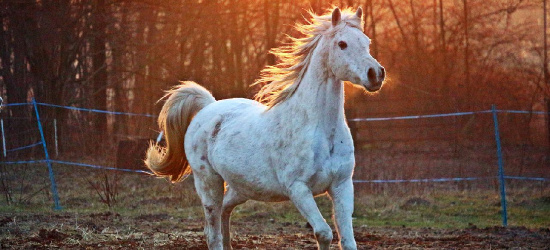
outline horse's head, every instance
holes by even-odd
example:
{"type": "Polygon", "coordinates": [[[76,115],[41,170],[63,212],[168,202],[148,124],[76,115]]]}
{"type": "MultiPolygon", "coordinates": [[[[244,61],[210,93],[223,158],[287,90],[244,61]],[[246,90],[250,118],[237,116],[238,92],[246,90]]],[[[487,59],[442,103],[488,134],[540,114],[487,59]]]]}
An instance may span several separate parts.
{"type": "MultiPolygon", "coordinates": [[[[342,20],[342,14],[337,7],[332,13],[332,27],[336,30],[328,40],[329,51],[328,66],[338,80],[349,81],[355,84],[363,86],[368,92],[374,92],[380,89],[385,78],[385,70],[376,59],[372,57],[369,50],[370,40],[357,25],[352,25],[346,20],[342,20]]],[[[362,17],[362,10],[360,7],[356,12],[354,18],[358,18],[359,24],[362,17]]]]}

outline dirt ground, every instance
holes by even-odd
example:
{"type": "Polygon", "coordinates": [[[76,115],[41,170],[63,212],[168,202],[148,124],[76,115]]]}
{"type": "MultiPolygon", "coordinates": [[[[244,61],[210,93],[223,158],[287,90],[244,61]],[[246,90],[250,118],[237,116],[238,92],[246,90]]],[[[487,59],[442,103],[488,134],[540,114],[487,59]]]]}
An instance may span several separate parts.
{"type": "MultiPolygon", "coordinates": [[[[24,249],[66,248],[89,249],[148,249],[152,248],[165,249],[206,249],[202,225],[202,220],[193,218],[185,219],[175,218],[167,214],[151,214],[129,217],[110,212],[100,213],[80,214],[64,212],[65,213],[38,214],[4,213],[0,215],[0,249],[24,249]]],[[[378,227],[357,226],[354,230],[359,249],[416,249],[420,248],[445,249],[505,249],[509,248],[542,249],[550,249],[550,228],[529,229],[524,227],[500,227],[480,228],[473,225],[463,229],[443,229],[392,227],[378,227]]],[[[232,246],[237,249],[316,249],[315,241],[310,227],[300,223],[278,222],[266,216],[255,216],[248,218],[241,218],[232,222],[232,246]]],[[[336,239],[331,247],[337,248],[336,239]]]]}

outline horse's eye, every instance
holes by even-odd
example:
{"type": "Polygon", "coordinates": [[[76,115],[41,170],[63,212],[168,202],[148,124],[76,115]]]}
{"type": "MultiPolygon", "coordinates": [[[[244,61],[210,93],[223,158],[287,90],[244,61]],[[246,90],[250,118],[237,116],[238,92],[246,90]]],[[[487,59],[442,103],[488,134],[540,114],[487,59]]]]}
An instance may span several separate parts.
{"type": "Polygon", "coordinates": [[[347,48],[347,43],[343,41],[339,41],[338,44],[339,47],[343,50],[347,48]]]}

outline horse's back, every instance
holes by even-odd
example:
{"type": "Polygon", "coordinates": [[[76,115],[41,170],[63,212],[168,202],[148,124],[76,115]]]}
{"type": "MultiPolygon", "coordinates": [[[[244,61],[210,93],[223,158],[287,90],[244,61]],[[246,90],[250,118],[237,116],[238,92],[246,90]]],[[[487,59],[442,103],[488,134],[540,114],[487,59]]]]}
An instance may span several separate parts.
{"type": "Polygon", "coordinates": [[[220,130],[238,122],[249,121],[253,117],[259,116],[265,110],[265,106],[253,100],[242,98],[233,98],[214,102],[198,112],[192,120],[186,133],[185,144],[191,144],[193,141],[201,138],[197,133],[210,133],[208,144],[215,142],[218,138],[220,130]]]}

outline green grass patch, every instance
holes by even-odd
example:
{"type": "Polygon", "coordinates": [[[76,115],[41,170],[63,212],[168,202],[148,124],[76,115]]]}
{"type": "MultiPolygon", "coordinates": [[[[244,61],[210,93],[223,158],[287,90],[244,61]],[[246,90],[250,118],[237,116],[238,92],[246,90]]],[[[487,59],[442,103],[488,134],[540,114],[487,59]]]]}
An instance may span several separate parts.
{"type": "MultiPolygon", "coordinates": [[[[167,215],[177,218],[193,218],[202,219],[203,215],[202,208],[191,178],[176,184],[172,184],[165,180],[143,175],[128,173],[115,173],[111,171],[100,171],[68,166],[54,166],[63,211],[53,211],[53,204],[49,187],[49,180],[43,165],[37,164],[5,170],[4,181],[9,187],[13,200],[8,204],[4,194],[0,201],[0,214],[27,213],[68,213],[89,214],[107,212],[112,212],[127,216],[167,215]],[[107,173],[111,187],[116,187],[116,196],[110,207],[101,201],[99,193],[103,190],[97,190],[91,183],[104,184],[107,173]]],[[[426,188],[431,191],[394,195],[390,191],[379,194],[356,193],[354,216],[354,226],[384,227],[445,228],[485,227],[501,225],[501,215],[500,198],[496,190],[481,189],[436,191],[426,188]]],[[[530,228],[550,227],[550,190],[546,188],[531,189],[512,188],[508,190],[508,221],[510,226],[524,226],[530,228]]],[[[290,202],[268,203],[250,201],[234,209],[233,220],[245,220],[265,219],[283,223],[306,224],[305,220],[290,202]]],[[[319,196],[316,200],[323,215],[328,221],[332,221],[332,203],[327,196],[319,196]]]]}

